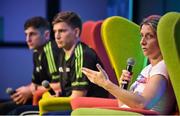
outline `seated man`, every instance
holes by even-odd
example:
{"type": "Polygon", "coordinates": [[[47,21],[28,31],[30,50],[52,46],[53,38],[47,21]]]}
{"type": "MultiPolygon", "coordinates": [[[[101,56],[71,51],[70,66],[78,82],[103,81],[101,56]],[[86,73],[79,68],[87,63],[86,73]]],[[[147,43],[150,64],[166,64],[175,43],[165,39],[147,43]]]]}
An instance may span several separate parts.
{"type": "Polygon", "coordinates": [[[32,104],[32,98],[34,93],[39,90],[46,91],[46,89],[40,85],[44,79],[52,83],[51,84],[52,88],[58,90],[56,91],[60,91],[59,82],[59,74],[57,65],[58,55],[60,51],[55,42],[56,41],[50,40],[50,25],[48,21],[42,17],[32,17],[26,21],[24,25],[24,29],[26,37],[26,41],[28,46],[30,50],[33,50],[33,64],[34,62],[33,71],[32,82],[28,85],[17,88],[15,93],[11,96],[12,100],[7,102],[1,103],[0,108],[0,114],[6,114],[12,110],[24,104],[32,104]]]}
{"type": "MultiPolygon", "coordinates": [[[[62,50],[59,56],[59,60],[58,64],[60,76],[60,86],[61,90],[60,94],[59,94],[55,96],[64,97],[68,97],[73,98],[86,96],[99,97],[108,97],[108,94],[106,90],[99,86],[90,82],[84,74],[82,73],[81,68],[83,67],[87,67],[93,70],[97,70],[96,65],[98,63],[102,64],[99,58],[96,54],[94,50],[88,47],[88,46],[81,42],[79,37],[81,33],[81,31],[82,23],[80,18],[76,13],[72,12],[59,12],[54,18],[53,22],[52,22],[55,39],[56,42],[58,47],[62,50]]],[[[24,111],[31,110],[37,110],[30,106],[26,106],[29,107],[25,110],[21,110],[24,108],[19,108],[18,114],[24,111]]],[[[46,99],[41,99],[40,102],[42,101],[46,101],[46,99]]],[[[61,106],[56,106],[59,107],[61,106]]]]}
{"type": "Polygon", "coordinates": [[[83,67],[87,67],[94,70],[97,70],[96,66],[96,62],[101,64],[100,60],[93,49],[89,48],[88,46],[81,42],[79,37],[81,33],[82,23],[80,18],[76,13],[72,12],[59,12],[55,17],[52,23],[53,27],[54,34],[56,42],[59,48],[63,48],[62,53],[60,56],[60,61],[58,65],[59,66],[60,76],[60,84],[62,92],[61,91],[61,96],[68,96],[73,98],[75,97],[86,96],[107,97],[107,92],[102,88],[90,82],[89,81],[86,76],[82,73],[81,68],[83,67]]]}

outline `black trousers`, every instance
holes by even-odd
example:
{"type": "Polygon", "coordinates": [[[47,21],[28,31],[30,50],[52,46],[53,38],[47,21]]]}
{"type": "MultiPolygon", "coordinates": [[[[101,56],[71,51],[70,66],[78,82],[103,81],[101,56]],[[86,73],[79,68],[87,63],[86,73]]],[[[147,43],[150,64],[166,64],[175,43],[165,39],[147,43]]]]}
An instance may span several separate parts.
{"type": "MultiPolygon", "coordinates": [[[[8,114],[13,110],[23,105],[19,104],[17,104],[13,101],[12,100],[8,100],[8,101],[1,102],[0,105],[0,115],[7,115],[8,114]]],[[[25,104],[32,104],[32,100],[30,100],[25,104]]]]}
{"type": "Polygon", "coordinates": [[[18,115],[22,114],[27,115],[39,115],[39,107],[37,106],[27,105],[23,105],[21,106],[20,106],[8,113],[8,115],[18,115]]]}

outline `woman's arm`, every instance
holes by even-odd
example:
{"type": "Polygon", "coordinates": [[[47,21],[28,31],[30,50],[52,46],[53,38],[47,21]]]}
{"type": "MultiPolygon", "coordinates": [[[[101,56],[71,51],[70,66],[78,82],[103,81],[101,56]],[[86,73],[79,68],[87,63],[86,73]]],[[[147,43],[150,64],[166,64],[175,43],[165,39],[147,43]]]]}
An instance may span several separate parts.
{"type": "Polygon", "coordinates": [[[107,75],[106,73],[101,67],[97,66],[99,70],[99,73],[98,71],[94,71],[86,68],[83,68],[82,70],[85,75],[87,75],[88,79],[92,82],[102,87],[108,91],[113,95],[119,100],[130,107],[138,108],[142,108],[147,109],[152,107],[158,101],[165,91],[166,89],[167,84],[167,80],[161,75],[155,75],[150,78],[148,83],[145,88],[143,93],[140,95],[128,91],[120,88],[120,87],[116,85],[109,80],[107,75]]]}

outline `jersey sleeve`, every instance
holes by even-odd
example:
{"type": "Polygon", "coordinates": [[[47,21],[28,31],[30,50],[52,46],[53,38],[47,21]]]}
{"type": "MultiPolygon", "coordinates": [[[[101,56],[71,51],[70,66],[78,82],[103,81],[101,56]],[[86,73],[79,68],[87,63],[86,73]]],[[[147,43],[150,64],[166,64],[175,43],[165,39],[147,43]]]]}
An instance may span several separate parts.
{"type": "Polygon", "coordinates": [[[83,66],[84,67],[89,68],[93,70],[97,70],[96,65],[98,63],[100,63],[101,64],[99,59],[96,54],[92,49],[87,47],[83,48],[80,43],[79,47],[78,45],[75,51],[75,58],[76,56],[75,64],[75,68],[76,78],[73,80],[72,85],[72,89],[87,89],[85,90],[90,89],[87,87],[90,87],[90,82],[87,77],[83,74],[81,70],[83,66]]]}
{"type": "Polygon", "coordinates": [[[50,41],[43,47],[43,52],[40,54],[35,52],[33,55],[33,64],[34,62],[33,72],[32,81],[33,83],[41,85],[42,81],[45,80],[49,81],[50,83],[53,82],[59,82],[59,79],[60,75],[59,75],[57,63],[59,50],[58,49],[56,46],[53,45],[56,44],[50,41]]]}
{"type": "Polygon", "coordinates": [[[32,78],[32,82],[36,84],[41,85],[40,78],[40,71],[42,67],[37,65],[39,64],[38,61],[38,56],[39,56],[37,52],[34,52],[33,55],[33,71],[32,78]]]}
{"type": "Polygon", "coordinates": [[[45,56],[46,54],[46,59],[47,63],[46,66],[43,67],[47,67],[47,70],[46,70],[49,74],[51,81],[49,82],[59,82],[59,79],[60,77],[57,64],[58,60],[58,56],[60,53],[60,51],[56,45],[57,44],[53,41],[49,41],[51,42],[48,42],[44,48],[45,56]]]}

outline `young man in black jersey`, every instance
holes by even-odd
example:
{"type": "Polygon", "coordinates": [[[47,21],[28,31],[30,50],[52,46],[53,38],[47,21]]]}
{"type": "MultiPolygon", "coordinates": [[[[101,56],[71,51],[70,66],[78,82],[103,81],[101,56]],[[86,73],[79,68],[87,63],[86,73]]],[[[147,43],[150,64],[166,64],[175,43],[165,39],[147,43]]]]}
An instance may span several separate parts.
{"type": "MultiPolygon", "coordinates": [[[[82,24],[80,17],[74,12],[68,11],[64,11],[66,12],[61,12],[57,14],[54,18],[52,22],[55,39],[56,42],[58,47],[62,49],[61,55],[59,57],[59,63],[60,81],[61,92],[59,97],[68,97],[73,98],[86,96],[90,97],[108,97],[108,95],[107,91],[100,87],[90,82],[84,74],[82,73],[81,68],[83,67],[87,67],[91,69],[97,70],[96,65],[97,63],[102,64],[100,60],[93,49],[89,48],[88,46],[81,42],[80,41],[80,36],[81,32],[82,24]]],[[[47,106],[52,111],[51,105],[53,107],[57,106],[58,107],[63,107],[63,104],[59,103],[61,104],[55,103],[54,105],[51,103],[53,99],[50,100],[50,101],[45,98],[44,98],[39,101],[40,108],[40,113],[43,113],[43,105],[45,105],[44,108],[48,110],[47,106]]],[[[62,114],[66,115],[70,113],[68,109],[67,113],[66,111],[54,112],[50,112],[46,114],[48,115],[58,115],[62,114]]]]}
{"type": "Polygon", "coordinates": [[[46,91],[46,89],[45,88],[41,86],[42,81],[45,80],[49,81],[52,88],[58,92],[60,91],[59,82],[59,73],[58,68],[56,64],[60,49],[56,45],[55,41],[51,40],[50,39],[50,24],[45,18],[37,16],[39,17],[33,17],[27,20],[24,25],[24,29],[26,37],[26,41],[28,46],[30,50],[33,50],[33,62],[34,66],[33,69],[32,82],[28,85],[22,86],[16,89],[16,91],[13,95],[9,96],[13,99],[12,100],[4,103],[1,103],[0,108],[0,114],[6,114],[10,111],[24,104],[32,104],[32,102],[33,94],[40,90],[42,91],[46,91]]]}
{"type": "Polygon", "coordinates": [[[72,98],[86,96],[103,97],[107,97],[107,92],[102,88],[94,84],[92,84],[82,72],[81,69],[83,67],[87,67],[91,69],[97,70],[96,65],[98,63],[102,64],[101,63],[100,59],[99,59],[94,50],[90,48],[86,45],[84,43],[80,42],[80,38],[79,38],[81,33],[82,23],[80,18],[76,13],[68,11],[64,11],[66,12],[61,12],[56,15],[52,23],[56,42],[58,47],[63,49],[61,54],[60,57],[60,61],[58,65],[59,66],[60,78],[60,82],[62,93],[61,91],[61,96],[68,96],[72,98]]]}

